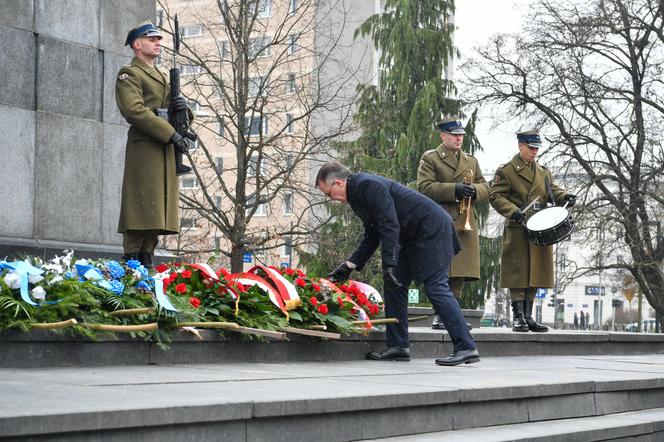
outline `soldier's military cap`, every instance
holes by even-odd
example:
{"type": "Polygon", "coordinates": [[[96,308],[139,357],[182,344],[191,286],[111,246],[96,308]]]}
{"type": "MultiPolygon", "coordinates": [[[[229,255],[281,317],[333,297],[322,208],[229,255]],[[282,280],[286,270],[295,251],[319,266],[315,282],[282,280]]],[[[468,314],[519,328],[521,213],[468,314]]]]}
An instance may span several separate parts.
{"type": "Polygon", "coordinates": [[[452,134],[465,134],[464,126],[461,121],[458,117],[448,117],[437,123],[437,126],[440,131],[452,134]]]}
{"type": "Polygon", "coordinates": [[[523,143],[533,148],[537,148],[538,149],[542,147],[542,143],[539,131],[538,129],[533,129],[526,131],[517,133],[517,139],[519,143],[523,143]]]}
{"type": "Polygon", "coordinates": [[[164,38],[163,37],[157,28],[148,20],[146,20],[131,30],[129,32],[125,41],[125,45],[131,47],[134,41],[139,38],[146,37],[151,37],[155,36],[160,38],[164,38]]]}

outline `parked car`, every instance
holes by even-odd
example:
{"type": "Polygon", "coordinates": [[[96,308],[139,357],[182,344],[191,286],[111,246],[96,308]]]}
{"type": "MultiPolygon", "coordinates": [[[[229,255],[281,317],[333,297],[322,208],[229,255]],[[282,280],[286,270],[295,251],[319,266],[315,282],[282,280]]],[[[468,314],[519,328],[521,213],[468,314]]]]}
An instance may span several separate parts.
{"type": "MultiPolygon", "coordinates": [[[[656,320],[657,319],[652,318],[648,319],[644,319],[642,322],[641,331],[644,332],[655,332],[656,320]]],[[[638,322],[634,322],[629,324],[625,327],[625,331],[632,332],[638,332],[638,322]]]]}

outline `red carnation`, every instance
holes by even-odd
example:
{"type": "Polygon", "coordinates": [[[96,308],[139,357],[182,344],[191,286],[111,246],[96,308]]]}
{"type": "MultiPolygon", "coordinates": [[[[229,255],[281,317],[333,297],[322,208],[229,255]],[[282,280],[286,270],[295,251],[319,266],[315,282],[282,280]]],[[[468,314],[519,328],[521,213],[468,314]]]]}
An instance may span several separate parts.
{"type": "Polygon", "coordinates": [[[236,282],[235,281],[235,285],[238,291],[243,293],[246,292],[246,288],[242,283],[236,282]]]}
{"type": "Polygon", "coordinates": [[[344,301],[341,297],[338,297],[337,299],[337,303],[338,303],[340,307],[343,307],[344,301]]]}
{"type": "Polygon", "coordinates": [[[327,315],[329,310],[328,311],[328,307],[326,304],[322,304],[317,307],[318,311],[322,314],[327,315]]]}
{"type": "Polygon", "coordinates": [[[192,274],[193,273],[189,270],[185,270],[181,272],[183,278],[191,278],[192,274]]]}
{"type": "Polygon", "coordinates": [[[157,273],[161,273],[166,272],[169,268],[169,266],[165,264],[161,263],[163,264],[157,264],[159,265],[155,266],[155,270],[157,273]]]}
{"type": "Polygon", "coordinates": [[[294,271],[294,270],[290,268],[286,268],[285,271],[288,276],[293,276],[295,272],[294,271]]]}
{"type": "Polygon", "coordinates": [[[313,287],[314,291],[319,292],[321,291],[321,286],[315,283],[312,283],[312,289],[313,287]]]}
{"type": "Polygon", "coordinates": [[[180,283],[176,285],[175,289],[177,293],[183,294],[187,292],[187,288],[186,284],[182,283],[180,283]]]}
{"type": "Polygon", "coordinates": [[[305,276],[305,274],[302,270],[298,269],[296,269],[296,274],[297,272],[298,276],[303,277],[305,276]]]}
{"type": "Polygon", "coordinates": [[[189,300],[190,304],[195,308],[199,308],[199,307],[201,303],[200,299],[199,299],[195,297],[190,297],[189,300]]]}
{"type": "Polygon", "coordinates": [[[315,307],[318,305],[318,301],[317,298],[312,296],[309,300],[311,304],[315,307]]]}
{"type": "Polygon", "coordinates": [[[169,282],[172,282],[176,280],[178,276],[178,274],[176,273],[171,273],[168,278],[169,282]]]}
{"type": "Polygon", "coordinates": [[[306,283],[306,281],[302,278],[298,278],[295,280],[295,284],[300,287],[305,287],[306,283]]]}
{"type": "Polygon", "coordinates": [[[338,286],[341,291],[345,293],[349,293],[349,287],[347,285],[343,284],[343,285],[338,286]]]}

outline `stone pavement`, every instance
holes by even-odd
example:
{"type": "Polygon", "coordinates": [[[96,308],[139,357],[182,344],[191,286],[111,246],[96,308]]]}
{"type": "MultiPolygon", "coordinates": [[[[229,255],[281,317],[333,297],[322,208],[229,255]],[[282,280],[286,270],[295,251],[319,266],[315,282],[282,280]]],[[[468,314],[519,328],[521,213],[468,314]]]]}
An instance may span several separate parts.
{"type": "Polygon", "coordinates": [[[0,440],[25,440],[19,436],[51,435],[46,440],[88,440],[91,434],[108,434],[94,440],[121,440],[130,432],[138,440],[154,440],[158,432],[163,440],[206,440],[206,427],[217,438],[223,434],[226,440],[311,440],[312,432],[323,433],[317,440],[350,440],[558,419],[602,415],[664,406],[664,354],[645,355],[501,357],[484,357],[480,363],[455,367],[438,367],[430,358],[401,362],[349,361],[323,362],[198,364],[12,369],[0,368],[0,440]],[[185,428],[191,439],[172,432],[178,426],[185,428]],[[112,432],[125,435],[113,439],[112,432]]]}

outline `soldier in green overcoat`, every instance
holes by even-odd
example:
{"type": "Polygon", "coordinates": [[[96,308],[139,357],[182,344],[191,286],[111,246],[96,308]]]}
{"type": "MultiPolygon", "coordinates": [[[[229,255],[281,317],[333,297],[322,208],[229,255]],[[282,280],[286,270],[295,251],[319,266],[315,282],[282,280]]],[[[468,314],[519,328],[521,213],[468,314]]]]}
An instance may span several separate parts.
{"type": "MultiPolygon", "coordinates": [[[[417,189],[441,205],[451,216],[461,244],[461,251],[453,258],[449,272],[449,284],[458,301],[465,282],[480,279],[479,231],[476,204],[488,200],[489,188],[483,176],[477,159],[461,150],[465,131],[461,121],[456,117],[450,117],[438,123],[442,143],[435,149],[426,151],[422,156],[418,169],[417,180],[417,189]]],[[[432,328],[444,328],[436,314],[432,323],[432,328]]]]}
{"type": "MultiPolygon", "coordinates": [[[[556,206],[567,202],[569,207],[575,203],[576,196],[567,192],[554,183],[551,172],[539,164],[535,159],[542,145],[538,129],[517,133],[519,153],[513,157],[511,161],[498,167],[491,187],[489,199],[491,205],[497,212],[506,218],[503,234],[501,257],[501,287],[510,289],[510,293],[513,315],[513,330],[521,332],[547,332],[548,327],[536,323],[532,317],[532,311],[535,294],[538,288],[549,288],[554,286],[553,246],[538,246],[529,241],[525,223],[527,214],[523,212],[529,204],[537,199],[536,203],[532,206],[533,211],[545,208],[551,193],[556,206]],[[551,191],[547,190],[547,182],[551,191]]],[[[533,212],[529,209],[528,214],[533,212]]]]}
{"type": "Polygon", "coordinates": [[[162,36],[152,23],[145,21],[129,32],[125,44],[131,47],[135,55],[130,65],[123,66],[116,77],[115,94],[118,107],[122,115],[130,125],[126,147],[121,206],[118,231],[123,234],[123,247],[126,259],[138,259],[150,267],[159,234],[179,234],[178,204],[179,200],[179,184],[175,171],[175,161],[174,146],[186,150],[186,143],[165,118],[158,117],[155,111],[158,107],[177,111],[187,108],[186,100],[181,96],[171,101],[168,77],[154,66],[154,60],[159,56],[161,48],[160,43],[162,36]]]}

